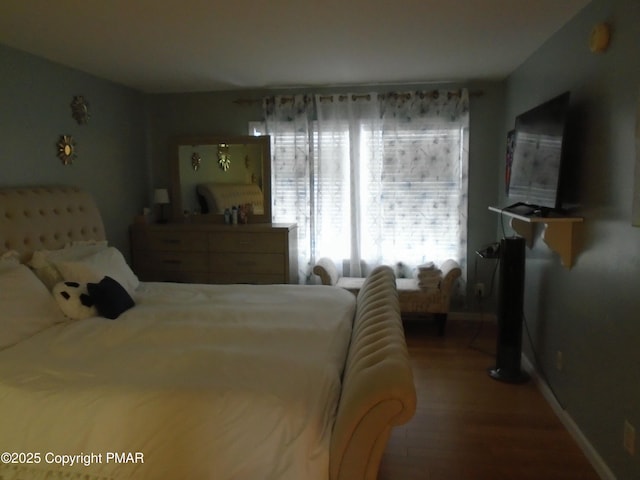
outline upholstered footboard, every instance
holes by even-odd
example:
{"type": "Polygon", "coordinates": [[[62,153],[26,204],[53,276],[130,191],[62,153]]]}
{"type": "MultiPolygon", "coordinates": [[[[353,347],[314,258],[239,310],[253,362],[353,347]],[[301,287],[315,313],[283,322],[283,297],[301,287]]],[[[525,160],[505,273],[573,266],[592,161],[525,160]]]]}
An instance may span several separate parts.
{"type": "Polygon", "coordinates": [[[357,306],[350,346],[344,373],[343,386],[331,443],[330,464],[330,480],[376,480],[379,466],[392,428],[405,423],[411,419],[416,409],[416,393],[402,323],[394,273],[389,267],[383,266],[375,269],[365,281],[357,296],[357,306]]]}

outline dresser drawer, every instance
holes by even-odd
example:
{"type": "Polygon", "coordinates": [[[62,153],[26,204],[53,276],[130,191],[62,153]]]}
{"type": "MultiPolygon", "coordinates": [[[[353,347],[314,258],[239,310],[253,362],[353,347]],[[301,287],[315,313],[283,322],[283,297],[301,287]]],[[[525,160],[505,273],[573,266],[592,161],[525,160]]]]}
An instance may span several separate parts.
{"type": "Polygon", "coordinates": [[[195,283],[204,284],[209,283],[209,276],[208,272],[198,272],[174,270],[144,270],[140,271],[139,277],[141,281],[188,283],[195,283]]]}
{"type": "Polygon", "coordinates": [[[208,257],[206,253],[194,252],[147,251],[136,252],[136,266],[142,270],[155,271],[178,271],[207,272],[208,268],[207,261],[208,257]]]}
{"type": "Polygon", "coordinates": [[[221,254],[213,252],[210,256],[210,272],[214,272],[236,273],[240,274],[253,273],[279,275],[281,280],[284,278],[284,255],[280,254],[273,254],[231,253],[221,254]]]}
{"type": "Polygon", "coordinates": [[[248,283],[259,284],[298,283],[297,262],[297,230],[295,225],[254,224],[233,226],[218,224],[192,224],[137,225],[131,227],[132,267],[142,281],[162,281],[227,284],[248,283]]]}
{"type": "Polygon", "coordinates": [[[133,247],[143,248],[154,251],[198,252],[207,252],[207,238],[206,234],[198,232],[160,231],[147,231],[136,238],[136,245],[133,247]]]}
{"type": "Polygon", "coordinates": [[[284,254],[287,247],[284,236],[268,232],[245,232],[236,231],[232,232],[221,232],[209,235],[209,252],[236,252],[251,253],[255,252],[274,253],[279,253],[284,254]]]}

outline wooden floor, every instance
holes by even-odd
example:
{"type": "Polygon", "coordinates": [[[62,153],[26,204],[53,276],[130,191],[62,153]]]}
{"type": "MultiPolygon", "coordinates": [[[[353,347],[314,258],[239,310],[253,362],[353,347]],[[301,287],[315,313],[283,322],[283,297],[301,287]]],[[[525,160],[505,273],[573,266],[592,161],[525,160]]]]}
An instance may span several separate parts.
{"type": "Polygon", "coordinates": [[[413,366],[418,399],[416,415],[408,424],[394,429],[381,464],[379,480],[598,480],[598,476],[575,442],[556,416],[533,382],[517,385],[504,383],[491,379],[486,369],[495,366],[496,329],[493,322],[448,321],[446,337],[436,337],[434,323],[410,319],[404,325],[413,366]]]}

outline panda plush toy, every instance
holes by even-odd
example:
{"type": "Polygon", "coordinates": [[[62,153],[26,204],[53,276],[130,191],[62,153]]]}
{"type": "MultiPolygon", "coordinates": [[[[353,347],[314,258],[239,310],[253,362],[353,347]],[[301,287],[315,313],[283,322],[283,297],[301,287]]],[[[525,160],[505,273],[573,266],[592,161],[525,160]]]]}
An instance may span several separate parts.
{"type": "Polygon", "coordinates": [[[88,292],[87,284],[83,283],[67,281],[68,282],[61,282],[55,285],[52,291],[53,295],[65,316],[73,320],[81,320],[92,317],[97,316],[98,312],[94,302],[88,292]]]}
{"type": "Polygon", "coordinates": [[[99,316],[111,319],[116,319],[127,310],[135,306],[134,300],[124,288],[116,280],[106,275],[99,283],[83,283],[70,281],[60,282],[54,286],[52,293],[65,316],[73,320],[81,320],[92,317],[99,316]]]}

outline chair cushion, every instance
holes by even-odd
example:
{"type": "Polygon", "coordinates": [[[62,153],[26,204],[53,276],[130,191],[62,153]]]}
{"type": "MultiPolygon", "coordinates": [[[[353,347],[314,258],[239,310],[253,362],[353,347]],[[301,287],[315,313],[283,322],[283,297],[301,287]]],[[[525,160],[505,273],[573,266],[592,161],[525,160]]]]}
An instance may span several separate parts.
{"type": "Polygon", "coordinates": [[[364,282],[366,278],[352,277],[340,277],[338,280],[336,285],[341,288],[345,289],[357,294],[364,282]]]}
{"type": "Polygon", "coordinates": [[[417,279],[413,278],[396,278],[396,284],[398,292],[407,291],[418,291],[420,290],[417,279]]]}

